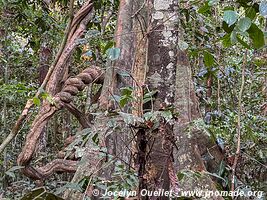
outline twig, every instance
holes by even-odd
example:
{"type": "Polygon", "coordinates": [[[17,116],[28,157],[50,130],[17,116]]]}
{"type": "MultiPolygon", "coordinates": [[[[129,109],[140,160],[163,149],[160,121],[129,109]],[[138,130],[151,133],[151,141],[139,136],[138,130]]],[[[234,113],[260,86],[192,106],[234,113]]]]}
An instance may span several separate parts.
{"type": "Polygon", "coordinates": [[[238,105],[238,116],[237,133],[237,146],[234,161],[232,168],[232,176],[231,187],[231,191],[234,191],[235,189],[235,175],[237,163],[240,155],[241,143],[241,117],[242,97],[244,89],[245,79],[245,69],[247,62],[247,49],[244,55],[244,59],[242,67],[242,74],[241,87],[239,92],[238,105]]]}

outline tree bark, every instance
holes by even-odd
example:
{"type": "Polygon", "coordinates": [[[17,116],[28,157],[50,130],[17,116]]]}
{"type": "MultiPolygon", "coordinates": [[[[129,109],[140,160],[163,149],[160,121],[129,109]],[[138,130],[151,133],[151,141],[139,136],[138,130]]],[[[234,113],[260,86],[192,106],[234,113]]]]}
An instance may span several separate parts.
{"type": "MultiPolygon", "coordinates": [[[[178,187],[175,191],[188,191],[205,190],[216,191],[215,185],[211,179],[205,174],[206,168],[201,157],[201,153],[202,154],[210,147],[214,145],[204,133],[202,130],[198,130],[196,126],[192,123],[197,120],[201,120],[200,115],[198,108],[196,96],[194,90],[190,66],[186,52],[182,51],[178,51],[178,58],[177,67],[176,80],[175,103],[174,103],[176,111],[179,112],[178,119],[174,125],[174,132],[178,149],[175,149],[174,154],[174,165],[175,169],[178,173],[182,172],[187,173],[192,175],[197,172],[201,173],[201,177],[196,179],[191,178],[183,179],[178,182],[178,187]]],[[[208,199],[224,199],[219,197],[211,197],[208,199]]]]}

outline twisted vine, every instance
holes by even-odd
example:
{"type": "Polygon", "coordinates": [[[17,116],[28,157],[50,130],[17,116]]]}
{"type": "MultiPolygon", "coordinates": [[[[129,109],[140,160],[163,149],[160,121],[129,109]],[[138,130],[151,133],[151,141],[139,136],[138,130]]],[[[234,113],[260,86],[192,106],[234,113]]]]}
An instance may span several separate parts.
{"type": "Polygon", "coordinates": [[[77,168],[77,161],[66,160],[62,159],[57,159],[53,161],[42,167],[36,168],[30,165],[32,159],[36,149],[42,131],[44,127],[52,116],[59,110],[65,107],[72,108],[71,110],[78,110],[73,106],[72,102],[74,98],[78,92],[83,90],[88,84],[93,83],[103,83],[104,75],[103,71],[100,67],[93,66],[82,71],[81,73],[74,77],[67,79],[61,91],[55,95],[54,100],[55,104],[51,104],[47,101],[44,102],[39,113],[35,119],[29,132],[26,138],[25,146],[23,147],[22,151],[18,157],[17,162],[19,166],[25,166],[22,170],[23,174],[32,179],[42,180],[46,178],[56,172],[60,171],[75,172],[77,168]]]}

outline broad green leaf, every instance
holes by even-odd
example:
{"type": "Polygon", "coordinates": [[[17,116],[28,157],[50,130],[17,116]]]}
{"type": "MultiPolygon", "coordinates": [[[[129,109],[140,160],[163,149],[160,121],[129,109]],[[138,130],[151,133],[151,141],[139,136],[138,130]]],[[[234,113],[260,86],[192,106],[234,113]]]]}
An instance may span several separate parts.
{"type": "Polygon", "coordinates": [[[243,32],[247,31],[250,27],[252,23],[250,18],[246,17],[245,17],[241,19],[240,19],[237,24],[238,29],[243,32]]]}
{"type": "Polygon", "coordinates": [[[118,59],[120,55],[120,49],[118,48],[111,48],[107,50],[107,54],[108,58],[109,59],[113,61],[118,59]]]}
{"type": "Polygon", "coordinates": [[[120,106],[123,108],[129,101],[129,97],[125,96],[121,97],[121,98],[119,102],[120,106]]]}
{"type": "Polygon", "coordinates": [[[234,30],[235,26],[235,25],[228,26],[228,24],[224,21],[223,20],[222,26],[223,30],[227,33],[230,33],[234,30]]]}
{"type": "Polygon", "coordinates": [[[249,7],[245,12],[246,13],[246,17],[250,18],[252,20],[255,18],[256,14],[256,12],[254,8],[253,7],[249,7]]]}
{"type": "Polygon", "coordinates": [[[124,87],[119,90],[121,90],[121,94],[123,95],[130,96],[132,94],[133,90],[131,87],[124,87]]]}
{"type": "Polygon", "coordinates": [[[225,13],[224,14],[223,19],[228,25],[229,26],[233,25],[237,20],[238,19],[238,15],[237,15],[236,11],[231,10],[227,10],[223,12],[225,13]]]}
{"type": "Polygon", "coordinates": [[[123,119],[126,124],[135,124],[136,122],[143,123],[144,123],[144,119],[139,117],[137,117],[131,114],[120,112],[117,113],[123,118],[123,119]]]}
{"type": "Polygon", "coordinates": [[[253,45],[253,47],[257,49],[263,47],[265,43],[264,36],[264,34],[261,29],[259,29],[257,25],[253,23],[250,28],[249,28],[247,32],[249,33],[249,37],[251,38],[253,45]]]}
{"type": "Polygon", "coordinates": [[[214,62],[214,58],[212,54],[210,52],[206,51],[204,51],[204,62],[207,67],[209,67],[213,66],[214,62]]]}
{"type": "Polygon", "coordinates": [[[111,41],[107,42],[107,43],[103,49],[102,53],[104,53],[105,54],[108,49],[113,47],[114,45],[114,41],[111,41]]]}
{"type": "Polygon", "coordinates": [[[145,117],[143,118],[147,121],[150,120],[153,116],[154,113],[152,112],[146,112],[143,117],[145,117]]]}
{"type": "Polygon", "coordinates": [[[267,18],[267,1],[265,0],[261,2],[259,6],[259,11],[261,15],[265,18],[267,18]]]}

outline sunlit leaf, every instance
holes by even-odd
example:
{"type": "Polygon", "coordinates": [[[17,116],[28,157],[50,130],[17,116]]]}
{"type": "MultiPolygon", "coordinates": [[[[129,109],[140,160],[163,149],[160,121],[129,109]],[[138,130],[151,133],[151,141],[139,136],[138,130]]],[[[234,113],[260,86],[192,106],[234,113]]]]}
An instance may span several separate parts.
{"type": "Polygon", "coordinates": [[[265,0],[261,2],[259,6],[259,11],[262,16],[266,18],[267,18],[267,1],[265,0]]]}
{"type": "Polygon", "coordinates": [[[38,106],[40,106],[41,102],[41,101],[38,97],[34,97],[33,99],[33,103],[38,106]]]}
{"type": "Polygon", "coordinates": [[[107,54],[108,58],[109,59],[113,61],[118,59],[120,55],[120,49],[118,48],[111,48],[107,50],[107,54]]]}
{"type": "Polygon", "coordinates": [[[223,12],[225,13],[224,14],[223,19],[228,25],[229,26],[233,25],[237,20],[238,19],[238,15],[237,15],[236,11],[231,10],[227,10],[223,12]]]}
{"type": "Polygon", "coordinates": [[[238,29],[243,32],[247,31],[250,27],[252,23],[250,18],[246,17],[245,17],[241,19],[240,19],[237,24],[238,29]]]}

